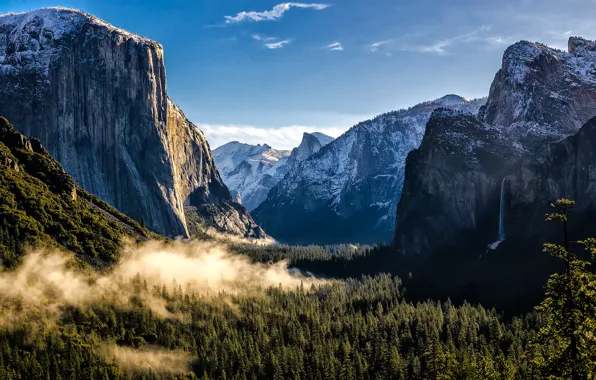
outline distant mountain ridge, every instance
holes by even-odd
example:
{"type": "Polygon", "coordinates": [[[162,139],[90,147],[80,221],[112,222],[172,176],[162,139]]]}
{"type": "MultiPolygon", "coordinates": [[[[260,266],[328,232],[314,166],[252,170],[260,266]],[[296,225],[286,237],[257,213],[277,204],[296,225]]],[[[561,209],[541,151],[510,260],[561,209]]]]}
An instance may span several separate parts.
{"type": "Polygon", "coordinates": [[[138,221],[142,220],[153,230],[168,236],[190,236],[190,223],[213,227],[223,232],[250,237],[265,236],[242,205],[235,203],[215,167],[208,144],[203,134],[170,99],[166,91],[166,79],[162,45],[153,41],[119,29],[102,20],[80,11],[62,8],[46,8],[25,13],[0,15],[0,114],[5,115],[19,131],[38,138],[80,186],[138,221]]]}
{"type": "Polygon", "coordinates": [[[297,166],[287,174],[281,182],[271,190],[267,199],[253,212],[253,216],[269,234],[282,241],[292,243],[339,243],[350,242],[373,243],[391,240],[397,204],[400,198],[406,155],[420,144],[428,120],[432,112],[438,108],[454,109],[464,113],[476,114],[486,99],[469,100],[453,94],[409,108],[384,114],[358,124],[297,166]]]}
{"type": "Polygon", "coordinates": [[[332,137],[319,132],[309,133],[305,132],[300,145],[291,151],[275,149],[266,144],[250,145],[235,141],[222,145],[213,151],[215,163],[226,185],[239,196],[244,206],[250,211],[259,206],[267,197],[271,189],[294,167],[332,141],[332,137]]]}

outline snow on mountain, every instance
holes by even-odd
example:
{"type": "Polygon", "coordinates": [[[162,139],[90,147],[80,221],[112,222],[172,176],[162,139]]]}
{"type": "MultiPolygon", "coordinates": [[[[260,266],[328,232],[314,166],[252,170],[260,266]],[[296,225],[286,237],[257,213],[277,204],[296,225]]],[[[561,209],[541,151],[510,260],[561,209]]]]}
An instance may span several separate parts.
{"type": "Polygon", "coordinates": [[[399,205],[394,242],[402,254],[431,254],[447,248],[451,251],[476,254],[504,234],[525,240],[536,233],[537,241],[544,241],[544,209],[553,199],[566,198],[579,199],[582,204],[578,209],[593,211],[596,207],[593,201],[596,197],[592,177],[593,150],[590,143],[596,115],[596,42],[574,37],[569,40],[569,50],[565,52],[537,43],[521,41],[507,48],[503,56],[502,66],[495,76],[485,105],[480,109],[478,118],[473,119],[445,111],[436,111],[428,125],[421,146],[408,156],[403,192],[399,205]]]}
{"type": "Polygon", "coordinates": [[[254,222],[246,209],[234,202],[215,167],[208,144],[202,133],[168,97],[163,47],[158,43],[120,29],[84,12],[65,8],[46,8],[25,13],[0,14],[0,111],[22,134],[39,138],[49,152],[82,188],[114,206],[134,219],[145,222],[152,230],[171,237],[192,235],[205,227],[213,227],[222,232],[248,237],[263,237],[264,233],[254,222]]]}
{"type": "Polygon", "coordinates": [[[322,133],[304,133],[301,145],[291,151],[274,149],[266,144],[253,145],[241,143],[236,141],[228,143],[214,150],[213,154],[216,165],[225,183],[238,197],[248,210],[253,210],[265,200],[271,188],[275,186],[285,175],[290,168],[298,164],[334,139],[322,133]]]}
{"type": "Polygon", "coordinates": [[[449,94],[447,95],[446,95],[441,98],[434,100],[433,103],[448,107],[452,106],[456,106],[466,102],[468,101],[467,99],[458,95],[453,94],[449,94]]]}
{"type": "Polygon", "coordinates": [[[569,48],[567,52],[551,48],[543,44],[522,41],[512,45],[504,53],[502,67],[496,75],[491,87],[487,104],[480,112],[480,119],[489,124],[501,129],[514,140],[532,151],[546,142],[558,141],[576,132],[594,113],[593,105],[596,101],[596,43],[577,37],[569,39],[569,48]]]}
{"type": "Polygon", "coordinates": [[[324,146],[328,144],[334,140],[334,138],[332,137],[319,132],[312,132],[314,133],[310,133],[310,135],[314,136],[319,142],[322,145],[320,146],[324,146]]]}
{"type": "Polygon", "coordinates": [[[288,160],[288,167],[284,169],[286,173],[293,168],[320,150],[320,149],[334,140],[334,138],[319,132],[311,133],[306,133],[305,131],[300,145],[292,150],[292,152],[288,160]]]}
{"type": "Polygon", "coordinates": [[[116,27],[96,17],[79,10],[62,7],[49,7],[29,12],[0,14],[0,30],[10,30],[5,41],[0,41],[0,47],[18,46],[19,50],[15,52],[8,52],[4,49],[0,49],[0,73],[4,75],[18,75],[22,73],[31,73],[40,74],[47,78],[49,74],[50,63],[59,57],[60,46],[56,43],[66,36],[80,33],[85,26],[90,24],[103,29],[105,34],[112,33],[121,41],[114,41],[115,43],[130,40],[137,44],[154,45],[160,45],[153,41],[116,27]]]}
{"type": "Polygon", "coordinates": [[[248,210],[252,210],[265,199],[271,187],[283,177],[283,169],[290,155],[290,151],[274,149],[267,145],[251,145],[234,141],[217,148],[213,152],[215,162],[224,182],[232,191],[237,193],[248,210]]]}
{"type": "Polygon", "coordinates": [[[273,236],[283,241],[294,242],[314,242],[327,243],[352,241],[361,242],[373,242],[390,239],[394,223],[397,203],[400,198],[404,175],[405,159],[408,153],[419,146],[431,113],[438,108],[448,108],[475,115],[487,99],[469,101],[456,95],[447,96],[417,105],[408,109],[387,113],[360,123],[300,164],[291,169],[280,183],[272,189],[267,200],[253,214],[273,236]],[[327,228],[331,223],[338,231],[331,231],[327,228]]]}

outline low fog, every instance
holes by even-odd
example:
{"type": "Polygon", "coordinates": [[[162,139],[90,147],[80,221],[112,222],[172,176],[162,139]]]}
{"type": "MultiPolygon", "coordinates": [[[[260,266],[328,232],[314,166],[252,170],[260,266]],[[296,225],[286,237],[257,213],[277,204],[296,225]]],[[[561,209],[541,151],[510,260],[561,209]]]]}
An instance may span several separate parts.
{"type": "MultiPolygon", "coordinates": [[[[0,272],[0,328],[7,330],[27,329],[31,337],[59,323],[61,308],[66,306],[89,307],[96,303],[107,302],[124,309],[130,306],[130,297],[140,298],[144,305],[163,318],[180,318],[168,311],[164,299],[152,290],[165,288],[169,291],[180,291],[207,299],[221,298],[222,293],[236,296],[261,294],[265,289],[272,286],[295,291],[302,283],[307,290],[311,285],[322,284],[322,280],[306,276],[294,270],[290,273],[286,261],[268,265],[250,262],[247,256],[230,253],[222,243],[189,242],[173,242],[167,243],[154,241],[140,245],[127,245],[123,247],[119,262],[108,271],[100,274],[89,269],[82,270],[76,263],[73,255],[62,252],[37,250],[31,252],[24,257],[21,265],[14,271],[0,272]]],[[[154,350],[136,350],[110,345],[99,350],[106,359],[113,359],[126,370],[143,370],[145,365],[165,365],[159,371],[171,372],[185,369],[189,356],[184,353],[154,350]]]]}
{"type": "Polygon", "coordinates": [[[168,350],[156,347],[149,347],[141,349],[134,349],[127,347],[123,347],[112,344],[103,344],[97,351],[98,356],[103,357],[106,362],[115,364],[127,373],[150,372],[171,375],[187,372],[189,369],[189,364],[192,358],[190,353],[182,351],[168,350]]]}

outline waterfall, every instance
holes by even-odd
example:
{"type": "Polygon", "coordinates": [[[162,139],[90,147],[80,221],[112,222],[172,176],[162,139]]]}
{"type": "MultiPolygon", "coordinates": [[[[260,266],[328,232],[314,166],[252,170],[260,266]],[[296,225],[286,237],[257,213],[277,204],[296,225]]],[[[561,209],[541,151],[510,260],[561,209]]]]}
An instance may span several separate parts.
{"type": "Polygon", "coordinates": [[[505,197],[505,179],[504,177],[501,184],[500,197],[500,202],[499,223],[499,229],[498,240],[500,241],[504,241],[505,239],[504,219],[505,197]]]}
{"type": "Polygon", "coordinates": [[[506,237],[505,233],[504,220],[505,198],[505,179],[504,177],[501,184],[500,193],[499,216],[499,223],[498,238],[496,242],[490,243],[488,247],[493,250],[497,248],[500,243],[504,241],[506,237]]]}

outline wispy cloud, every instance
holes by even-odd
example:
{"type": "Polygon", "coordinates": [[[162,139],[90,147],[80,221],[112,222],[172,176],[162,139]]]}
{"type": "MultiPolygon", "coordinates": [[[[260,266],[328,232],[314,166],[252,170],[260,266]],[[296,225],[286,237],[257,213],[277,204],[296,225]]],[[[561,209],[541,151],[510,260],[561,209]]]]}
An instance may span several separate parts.
{"type": "Polygon", "coordinates": [[[426,44],[401,44],[399,50],[404,51],[408,51],[441,55],[445,55],[449,54],[450,49],[457,47],[461,44],[474,42],[481,43],[492,46],[498,46],[510,44],[513,40],[511,37],[496,35],[486,35],[493,27],[489,25],[482,25],[482,26],[468,33],[462,34],[446,39],[440,40],[426,44]]]}
{"type": "Polygon", "coordinates": [[[490,44],[495,45],[508,45],[514,42],[513,38],[509,36],[494,36],[490,37],[487,37],[483,40],[490,44]]]}
{"type": "Polygon", "coordinates": [[[277,37],[268,36],[259,34],[253,34],[252,37],[254,40],[262,42],[264,47],[265,47],[269,49],[278,49],[282,48],[288,44],[292,42],[292,41],[288,39],[282,40],[281,38],[277,37]]]}
{"type": "Polygon", "coordinates": [[[344,49],[341,43],[339,42],[334,42],[324,47],[324,49],[326,49],[332,51],[343,51],[344,49]]]}
{"type": "Polygon", "coordinates": [[[259,144],[266,143],[275,148],[280,149],[291,149],[299,145],[304,132],[320,132],[336,138],[343,133],[345,129],[334,127],[326,127],[320,128],[309,126],[288,126],[276,128],[264,128],[251,126],[235,125],[223,125],[199,124],[199,128],[204,132],[212,149],[231,141],[238,141],[251,144],[259,144]]]}
{"type": "Polygon", "coordinates": [[[392,40],[384,40],[382,41],[378,41],[371,44],[367,46],[368,50],[369,50],[372,52],[377,52],[381,47],[386,45],[392,42],[392,40]]]}
{"type": "Polygon", "coordinates": [[[556,48],[560,50],[568,50],[568,45],[567,43],[569,38],[573,35],[574,31],[570,30],[566,31],[551,30],[546,32],[547,37],[544,41],[550,46],[556,48]]]}
{"type": "Polygon", "coordinates": [[[274,41],[279,39],[280,38],[268,36],[258,34],[254,34],[253,33],[252,38],[258,41],[274,41]]]}
{"type": "Polygon", "coordinates": [[[269,49],[278,49],[282,48],[288,44],[291,43],[291,40],[283,40],[281,41],[269,43],[266,43],[265,46],[266,47],[269,49]]]}
{"type": "Polygon", "coordinates": [[[313,9],[318,11],[323,10],[329,7],[329,4],[313,3],[307,3],[289,2],[287,3],[282,3],[274,6],[271,10],[259,12],[255,11],[243,11],[234,16],[225,16],[225,23],[227,24],[238,23],[248,21],[258,22],[263,21],[274,21],[279,19],[288,11],[292,8],[306,8],[313,9]]]}

